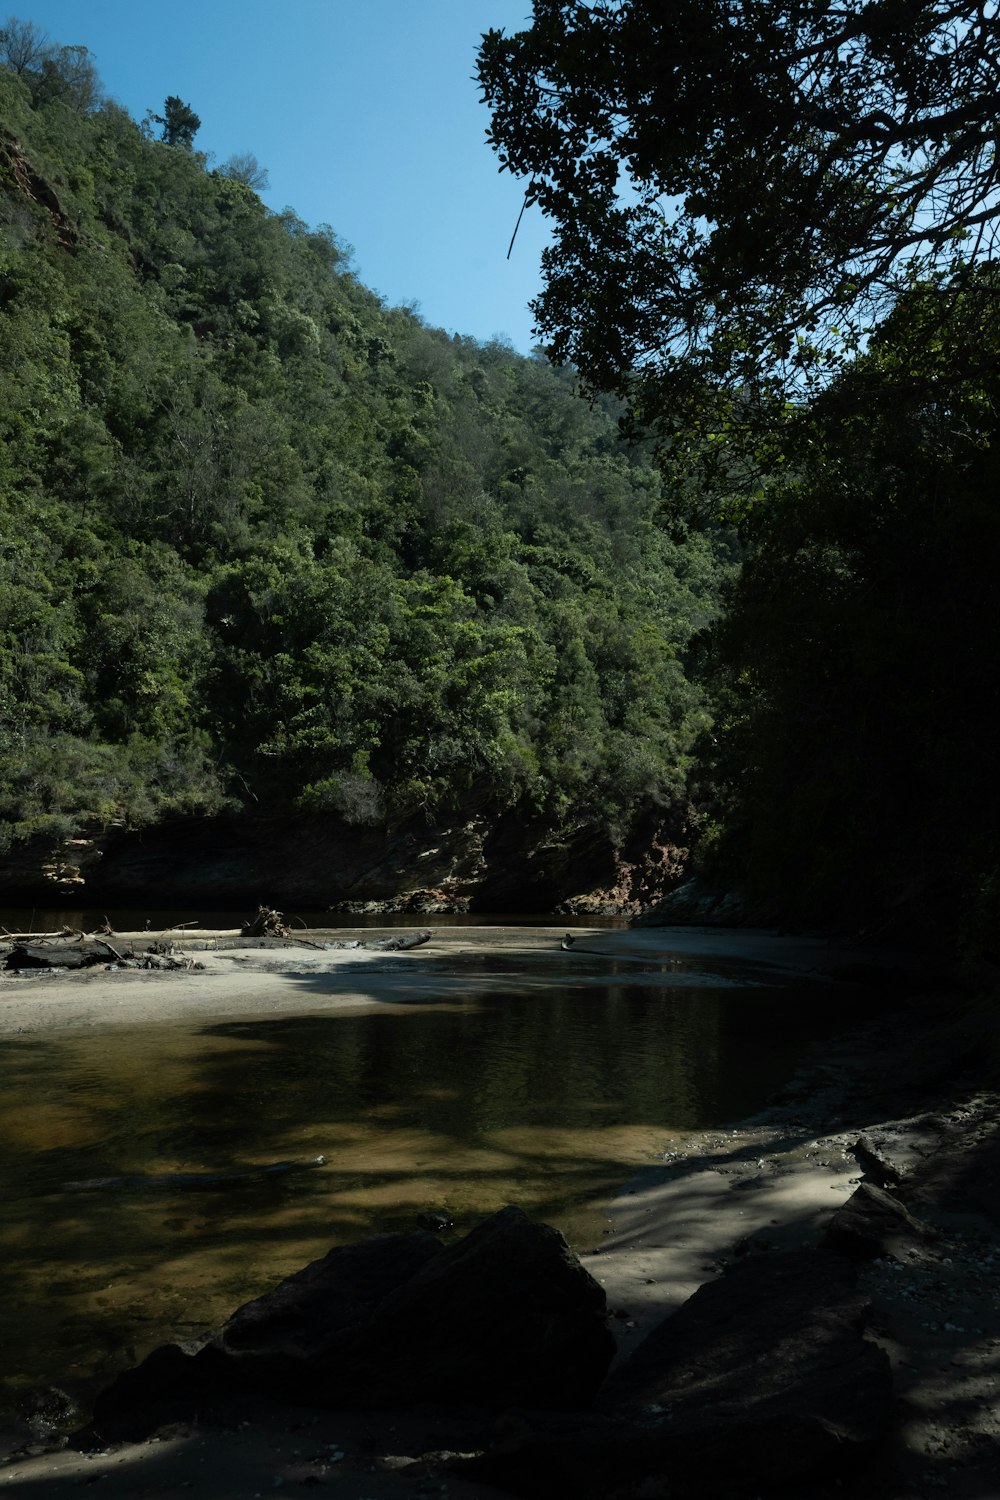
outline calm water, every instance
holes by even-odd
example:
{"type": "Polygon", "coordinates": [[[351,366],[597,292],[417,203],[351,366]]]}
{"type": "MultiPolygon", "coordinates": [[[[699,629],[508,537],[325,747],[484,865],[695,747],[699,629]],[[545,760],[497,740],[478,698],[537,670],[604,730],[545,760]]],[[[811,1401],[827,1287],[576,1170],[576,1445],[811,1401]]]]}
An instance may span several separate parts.
{"type": "Polygon", "coordinates": [[[755,1111],[790,1073],[805,1048],[844,1024],[844,995],[819,986],[762,984],[731,968],[676,974],[631,963],[570,985],[560,973],[544,984],[506,959],[450,961],[443,1000],[362,1014],[231,1022],[190,1028],[121,1028],[101,1034],[11,1037],[0,1041],[0,1202],[0,1306],[5,1310],[0,1394],[38,1383],[72,1384],[121,1367],[167,1337],[191,1337],[333,1244],[381,1231],[411,1229],[423,1208],[447,1208],[462,1231],[484,1213],[511,1201],[560,1226],[580,1249],[600,1241],[608,1195],[639,1166],[663,1152],[677,1134],[730,1121],[755,1111]],[[228,1170],[323,1154],[323,1168],[207,1191],[171,1187],[74,1190],[68,1184],[118,1175],[228,1170]],[[476,993],[475,979],[494,979],[490,993],[476,993]]]}

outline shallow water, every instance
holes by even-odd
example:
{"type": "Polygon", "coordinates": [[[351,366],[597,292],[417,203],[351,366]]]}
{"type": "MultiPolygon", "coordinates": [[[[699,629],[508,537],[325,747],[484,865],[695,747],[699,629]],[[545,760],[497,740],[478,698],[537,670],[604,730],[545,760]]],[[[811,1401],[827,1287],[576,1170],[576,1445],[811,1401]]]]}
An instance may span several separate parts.
{"type": "Polygon", "coordinates": [[[421,984],[421,1003],[354,1014],[259,1019],[180,1028],[120,1028],[103,1033],[10,1037],[0,1043],[3,1089],[0,1095],[0,1304],[6,1309],[1,1374],[8,1394],[25,1385],[78,1382],[123,1366],[166,1337],[190,1338],[333,1244],[388,1230],[412,1229],[423,1208],[446,1208],[461,1233],[482,1214],[513,1200],[562,1229],[579,1249],[600,1242],[607,1200],[615,1187],[684,1133],[744,1117],[762,1105],[810,1045],[844,1024],[844,994],[819,985],[782,984],[738,963],[738,938],[731,957],[673,972],[661,965],[589,963],[568,985],[564,970],[541,976],[500,955],[451,960],[441,974],[438,996],[429,972],[421,984]],[[325,1166],[196,1191],[169,1184],[76,1190],[72,1184],[125,1175],[224,1171],[323,1154],[325,1166]]]}

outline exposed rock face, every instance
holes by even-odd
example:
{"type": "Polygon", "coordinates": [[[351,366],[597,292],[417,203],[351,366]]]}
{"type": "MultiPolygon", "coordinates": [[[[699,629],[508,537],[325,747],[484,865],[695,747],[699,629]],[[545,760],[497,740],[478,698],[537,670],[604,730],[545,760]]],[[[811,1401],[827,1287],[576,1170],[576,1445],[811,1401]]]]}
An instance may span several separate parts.
{"type": "Polygon", "coordinates": [[[687,851],[659,826],[642,826],[620,850],[593,829],[561,840],[540,825],[528,825],[517,815],[473,807],[432,827],[421,817],[396,825],[355,826],[332,816],[259,817],[235,816],[185,820],[137,831],[115,828],[88,831],[85,860],[67,866],[65,851],[54,857],[50,842],[17,845],[0,859],[0,892],[16,894],[18,901],[64,899],[71,869],[75,897],[86,904],[202,904],[208,908],[256,906],[262,901],[289,909],[371,912],[434,911],[553,912],[558,908],[575,912],[634,915],[658,899],[675,877],[687,851]]]}
{"type": "Polygon", "coordinates": [[[593,889],[563,897],[558,908],[558,912],[582,916],[614,914],[636,916],[648,910],[662,898],[665,891],[676,885],[683,875],[689,850],[654,833],[645,846],[624,851],[612,850],[614,877],[612,882],[600,889],[593,889]]]}
{"type": "Polygon", "coordinates": [[[455,1245],[442,1249],[432,1233],[384,1237],[337,1249],[237,1311],[218,1334],[200,1348],[165,1346],[109,1386],[95,1404],[93,1430],[102,1440],[142,1437],[156,1427],[248,1392],[298,1404],[346,1409],[403,1407],[426,1401],[465,1406],[571,1409],[589,1404],[601,1384],[614,1353],[603,1290],[580,1264],[558,1231],[531,1221],[515,1207],[493,1215],[455,1245]]]}
{"type": "Polygon", "coordinates": [[[642,919],[637,925],[660,926],[679,924],[691,924],[728,927],[746,925],[770,925],[777,920],[777,913],[756,908],[740,892],[724,892],[705,884],[696,876],[679,883],[672,882],[654,902],[643,910],[642,919]]]}
{"type": "Polygon", "coordinates": [[[40,206],[50,219],[57,243],[65,250],[75,251],[78,241],[77,233],[64,211],[53,188],[39,173],[25,154],[23,149],[14,138],[7,136],[0,140],[0,169],[4,169],[25,198],[40,206]]]}
{"type": "Polygon", "coordinates": [[[856,1289],[854,1268],[839,1256],[812,1249],[751,1257],[718,1281],[706,1284],[643,1342],[602,1393],[600,1420],[574,1429],[569,1424],[533,1423],[505,1445],[465,1466],[465,1471],[526,1496],[564,1494],[595,1498],[633,1485],[675,1496],[766,1492],[816,1476],[831,1479],[844,1472],[882,1436],[890,1417],[892,1388],[889,1362],[884,1352],[861,1336],[867,1305],[856,1289]]]}

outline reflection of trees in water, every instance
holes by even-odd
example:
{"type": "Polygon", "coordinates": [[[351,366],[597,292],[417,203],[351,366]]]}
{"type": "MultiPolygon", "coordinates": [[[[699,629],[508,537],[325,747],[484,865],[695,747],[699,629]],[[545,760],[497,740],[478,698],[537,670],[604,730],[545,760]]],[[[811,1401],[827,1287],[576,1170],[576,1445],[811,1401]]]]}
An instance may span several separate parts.
{"type": "Polygon", "coordinates": [[[150,1031],[7,1044],[0,1126],[0,1181],[9,1196],[71,1178],[154,1170],[218,1168],[282,1155],[304,1128],[353,1123],[376,1129],[379,1118],[475,1142],[498,1128],[642,1125],[684,1130],[719,1122],[757,1105],[792,1063],[810,1019],[808,1005],[797,991],[682,989],[672,991],[621,985],[506,995],[460,1011],[372,1012],[357,1016],[279,1018],[218,1024],[195,1034],[150,1031]]]}
{"type": "Polygon", "coordinates": [[[342,1019],[308,1018],[215,1028],[215,1032],[257,1037],[268,1044],[262,1055],[209,1055],[202,1066],[215,1079],[209,1093],[251,1100],[257,1119],[246,1123],[257,1133],[266,1122],[279,1129],[296,1117],[337,1121],[391,1111],[393,1118],[472,1142],[493,1130],[518,1126],[660,1125],[687,1129],[704,1122],[716,1103],[724,1000],[711,992],[680,996],[615,987],[602,992],[563,990],[545,997],[511,994],[475,1009],[454,1013],[372,1014],[342,1019]]]}
{"type": "Polygon", "coordinates": [[[458,1212],[474,1213],[516,1194],[530,1212],[557,1219],[567,1203],[601,1198],[628,1168],[603,1152],[599,1130],[612,1125],[692,1129],[746,1113],[762,1101],[764,1085],[781,1080],[774,1036],[800,1032],[807,1009],[795,992],[649,989],[622,986],[509,994],[461,1011],[374,1012],[348,1017],[276,1018],[216,1025],[194,1034],[171,1031],[10,1043],[0,1053],[7,1065],[0,1117],[0,1187],[7,1209],[0,1230],[0,1293],[21,1321],[19,1340],[56,1364],[37,1378],[56,1378],[60,1344],[96,1349],[179,1328],[223,1286],[236,1302],[328,1245],[378,1229],[413,1227],[414,1196],[431,1184],[458,1212]],[[210,1193],[60,1192],[65,1181],[131,1172],[214,1169],[319,1151],[330,1157],[324,1169],[210,1193]],[[60,1110],[60,1132],[2,1129],[49,1104],[60,1110]],[[558,1131],[574,1131],[572,1148],[558,1144],[558,1131]]]}

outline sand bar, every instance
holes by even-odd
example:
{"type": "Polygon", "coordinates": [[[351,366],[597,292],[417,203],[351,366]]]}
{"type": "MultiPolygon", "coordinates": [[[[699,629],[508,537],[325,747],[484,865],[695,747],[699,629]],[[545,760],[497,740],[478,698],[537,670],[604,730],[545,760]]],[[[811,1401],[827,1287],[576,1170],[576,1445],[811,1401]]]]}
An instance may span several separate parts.
{"type": "Polygon", "coordinates": [[[290,939],[280,947],[238,946],[195,931],[162,935],[192,968],[170,972],[124,970],[99,966],[81,971],[0,973],[0,1035],[92,1029],[122,1025],[207,1022],[229,1018],[319,1014],[395,1005],[466,1003],[474,995],[516,985],[606,982],[609,962],[621,981],[657,982],[656,965],[665,984],[705,982],[701,960],[728,968],[745,982],[764,982],[775,974],[816,978],[856,961],[893,968],[911,957],[821,938],[786,937],[770,932],[688,928],[625,930],[575,928],[570,949],[562,948],[566,926],[443,927],[423,946],[399,953],[340,947],[320,950],[314,944],[370,940],[402,930],[309,930],[309,946],[290,939]],[[506,970],[501,976],[474,972],[476,958],[502,954],[506,970]]]}

